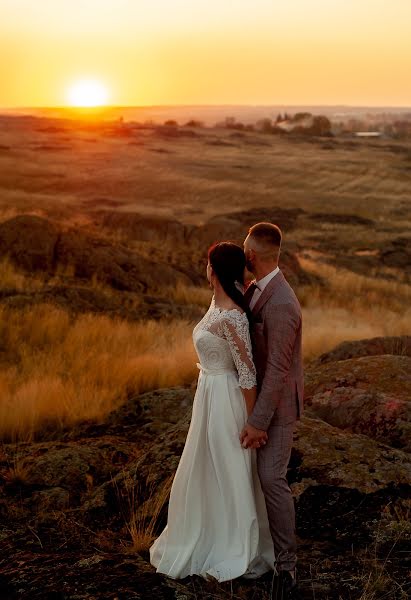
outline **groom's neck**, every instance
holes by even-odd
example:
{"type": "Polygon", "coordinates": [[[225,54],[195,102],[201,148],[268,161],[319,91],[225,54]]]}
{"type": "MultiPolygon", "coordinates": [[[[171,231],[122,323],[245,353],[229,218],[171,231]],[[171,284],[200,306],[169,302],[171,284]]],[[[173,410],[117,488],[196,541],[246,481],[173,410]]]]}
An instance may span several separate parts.
{"type": "Polygon", "coordinates": [[[278,265],[278,263],[273,263],[271,264],[265,264],[257,266],[256,267],[254,271],[254,274],[256,281],[259,281],[265,277],[270,273],[276,269],[278,265]]]}

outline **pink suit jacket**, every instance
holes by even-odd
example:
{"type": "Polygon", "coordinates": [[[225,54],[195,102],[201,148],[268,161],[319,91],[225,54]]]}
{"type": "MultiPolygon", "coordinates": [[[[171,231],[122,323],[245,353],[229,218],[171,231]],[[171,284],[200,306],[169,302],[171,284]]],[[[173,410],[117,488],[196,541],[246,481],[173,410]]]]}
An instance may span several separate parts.
{"type": "Polygon", "coordinates": [[[303,412],[304,383],[302,349],[302,317],[300,304],[294,292],[280,271],[267,285],[253,309],[250,331],[253,348],[253,353],[257,374],[257,400],[253,411],[248,419],[248,423],[259,429],[266,430],[272,425],[285,425],[299,419],[303,412]]]}

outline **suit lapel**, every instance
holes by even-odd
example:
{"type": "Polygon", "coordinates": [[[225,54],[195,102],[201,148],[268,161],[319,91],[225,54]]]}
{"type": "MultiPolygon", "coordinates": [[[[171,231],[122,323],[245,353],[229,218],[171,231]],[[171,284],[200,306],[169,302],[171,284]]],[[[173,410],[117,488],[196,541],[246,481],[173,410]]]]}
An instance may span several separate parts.
{"type": "Polygon", "coordinates": [[[249,284],[244,293],[244,299],[247,304],[248,305],[249,305],[254,292],[256,288],[255,281],[255,280],[249,284]]]}
{"type": "Polygon", "coordinates": [[[281,270],[271,280],[265,288],[254,307],[252,310],[252,315],[255,316],[259,313],[265,304],[272,295],[275,290],[285,279],[283,274],[281,270]]]}

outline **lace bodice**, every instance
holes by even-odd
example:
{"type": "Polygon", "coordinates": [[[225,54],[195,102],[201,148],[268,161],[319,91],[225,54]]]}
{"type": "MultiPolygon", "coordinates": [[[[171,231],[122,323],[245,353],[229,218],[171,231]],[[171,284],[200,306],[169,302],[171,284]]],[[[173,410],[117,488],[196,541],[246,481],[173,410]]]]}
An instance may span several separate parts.
{"type": "Polygon", "coordinates": [[[202,319],[193,330],[193,337],[194,345],[200,361],[201,367],[209,371],[228,370],[237,370],[240,388],[250,389],[256,386],[256,370],[253,362],[248,320],[246,314],[237,309],[223,309],[217,308],[213,297],[209,309],[202,319]]]}

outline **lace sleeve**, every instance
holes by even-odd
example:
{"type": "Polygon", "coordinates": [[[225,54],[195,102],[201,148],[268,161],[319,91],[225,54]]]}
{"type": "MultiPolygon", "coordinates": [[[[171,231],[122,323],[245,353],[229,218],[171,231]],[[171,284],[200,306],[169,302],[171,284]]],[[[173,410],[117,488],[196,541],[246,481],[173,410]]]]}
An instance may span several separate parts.
{"type": "Polygon", "coordinates": [[[250,389],[256,386],[256,371],[252,356],[252,349],[247,316],[239,311],[231,311],[221,323],[224,336],[230,347],[231,352],[239,377],[239,386],[245,389],[250,389]]]}

